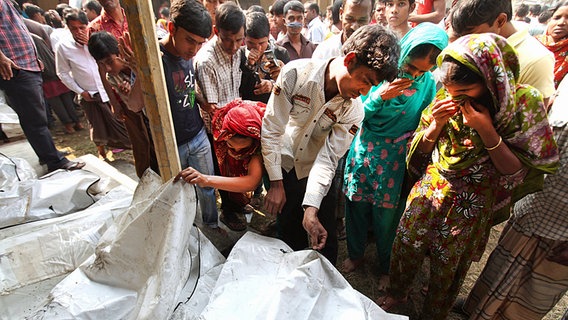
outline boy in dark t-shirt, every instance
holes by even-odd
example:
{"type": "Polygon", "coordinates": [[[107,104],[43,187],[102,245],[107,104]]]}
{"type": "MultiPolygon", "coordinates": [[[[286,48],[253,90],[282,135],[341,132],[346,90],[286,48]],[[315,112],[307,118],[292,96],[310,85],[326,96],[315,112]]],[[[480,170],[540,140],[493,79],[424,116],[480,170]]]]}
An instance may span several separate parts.
{"type": "MultiPolygon", "coordinates": [[[[191,0],[177,0],[172,2],[170,10],[170,20],[167,25],[169,34],[160,41],[160,47],[170,105],[180,160],[182,168],[192,167],[205,174],[214,175],[214,170],[212,156],[212,151],[198,107],[193,64],[193,57],[210,36],[212,28],[211,17],[204,7],[198,2],[191,0]]],[[[218,214],[216,204],[215,189],[196,187],[204,224],[220,233],[225,233],[218,225],[218,214]]],[[[201,105],[207,107],[206,103],[201,105]]]]}

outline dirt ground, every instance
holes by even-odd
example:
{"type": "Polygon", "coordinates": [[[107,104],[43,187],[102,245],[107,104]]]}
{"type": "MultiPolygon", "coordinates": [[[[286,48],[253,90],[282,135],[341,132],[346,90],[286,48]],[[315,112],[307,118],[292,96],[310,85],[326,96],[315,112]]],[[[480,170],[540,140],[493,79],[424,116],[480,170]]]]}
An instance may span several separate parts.
{"type": "MultiPolygon", "coordinates": [[[[343,275],[353,287],[365,295],[374,300],[384,293],[377,291],[378,281],[378,269],[375,245],[371,243],[375,240],[370,239],[365,255],[365,264],[354,272],[343,275]]],[[[89,154],[98,155],[95,146],[89,139],[88,129],[71,134],[65,134],[61,125],[57,124],[51,131],[58,148],[72,151],[71,157],[89,154]]],[[[460,293],[460,297],[466,297],[484,266],[488,255],[495,246],[503,226],[499,225],[493,229],[485,254],[480,262],[472,264],[460,293]]],[[[420,291],[424,283],[428,283],[426,273],[423,269],[418,275],[408,303],[391,312],[407,315],[412,319],[416,319],[424,297],[420,291]]],[[[565,295],[556,306],[544,319],[549,320],[560,320],[568,307],[568,296],[565,295]]],[[[129,149],[112,155],[115,161],[109,164],[133,163],[132,153],[129,149]]],[[[251,223],[252,229],[260,229],[269,219],[255,214],[251,223]]],[[[338,265],[347,257],[345,241],[340,241],[338,265]]],[[[455,320],[467,319],[466,317],[456,313],[451,313],[448,319],[455,320]]],[[[135,179],[137,177],[131,172],[122,172],[135,179]]]]}

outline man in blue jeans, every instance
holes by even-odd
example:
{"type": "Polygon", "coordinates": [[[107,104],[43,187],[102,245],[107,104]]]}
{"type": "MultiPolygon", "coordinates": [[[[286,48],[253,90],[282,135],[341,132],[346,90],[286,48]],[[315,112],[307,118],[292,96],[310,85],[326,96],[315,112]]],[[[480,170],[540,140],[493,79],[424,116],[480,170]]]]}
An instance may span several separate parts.
{"type": "MultiPolygon", "coordinates": [[[[198,107],[193,64],[193,58],[211,34],[212,24],[210,15],[200,3],[190,0],[177,0],[172,3],[170,10],[170,20],[167,25],[169,34],[160,41],[160,46],[170,105],[180,160],[182,168],[192,167],[203,174],[210,175],[214,174],[212,151],[198,107]]],[[[206,188],[196,187],[204,224],[222,234],[226,233],[218,225],[218,215],[214,188],[206,188]]]]}
{"type": "Polygon", "coordinates": [[[59,169],[74,170],[82,168],[85,164],[81,162],[69,161],[57,150],[47,126],[46,106],[43,96],[41,71],[42,69],[35,50],[34,44],[21,16],[9,0],[0,0],[0,42],[0,90],[4,90],[9,104],[16,112],[25,135],[41,162],[46,163],[49,172],[59,169]]]}

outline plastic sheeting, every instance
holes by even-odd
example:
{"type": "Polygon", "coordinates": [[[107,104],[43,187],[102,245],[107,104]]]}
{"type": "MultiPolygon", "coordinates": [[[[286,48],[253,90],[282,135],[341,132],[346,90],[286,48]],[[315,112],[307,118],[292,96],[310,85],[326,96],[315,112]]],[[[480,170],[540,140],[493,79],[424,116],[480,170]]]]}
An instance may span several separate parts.
{"type": "Polygon", "coordinates": [[[196,289],[195,282],[191,281],[190,272],[193,266],[192,261],[200,261],[195,270],[195,275],[213,274],[214,278],[202,284],[213,283],[218,274],[209,272],[223,262],[224,258],[210,245],[207,251],[199,250],[209,241],[200,233],[190,234],[197,209],[197,201],[194,187],[184,183],[166,183],[154,191],[158,177],[147,173],[142,178],[130,209],[103,236],[96,249],[96,254],[53,289],[50,295],[50,302],[35,315],[34,319],[168,319],[181,300],[195,306],[205,306],[204,295],[194,301],[189,298],[196,289]],[[200,252],[199,259],[191,253],[200,252]]]}
{"type": "Polygon", "coordinates": [[[0,228],[11,226],[32,221],[56,217],[79,211],[88,207],[101,197],[108,179],[102,179],[97,175],[86,170],[69,171],[59,170],[38,179],[33,168],[23,159],[0,156],[0,213],[0,228]]]}
{"type": "Polygon", "coordinates": [[[314,251],[293,252],[289,247],[279,240],[248,233],[236,244],[226,262],[211,243],[193,224],[197,209],[194,186],[183,183],[168,183],[161,185],[156,174],[147,173],[141,180],[128,211],[120,216],[101,238],[96,248],[96,253],[52,289],[46,303],[33,314],[32,319],[261,319],[404,319],[407,317],[387,314],[370,300],[354,290],[335,268],[322,256],[314,251]]]}
{"type": "Polygon", "coordinates": [[[387,314],[373,302],[353,289],[329,261],[316,251],[307,250],[294,252],[280,240],[265,237],[249,232],[242,237],[232,250],[222,270],[207,307],[198,319],[271,319],[275,320],[328,319],[408,319],[404,316],[387,314]]]}

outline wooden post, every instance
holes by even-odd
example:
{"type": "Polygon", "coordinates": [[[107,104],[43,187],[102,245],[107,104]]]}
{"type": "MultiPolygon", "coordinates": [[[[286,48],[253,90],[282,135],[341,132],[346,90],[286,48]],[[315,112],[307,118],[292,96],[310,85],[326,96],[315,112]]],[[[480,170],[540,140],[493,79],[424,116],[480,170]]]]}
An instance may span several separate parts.
{"type": "Polygon", "coordinates": [[[153,8],[150,0],[121,0],[127,18],[133,51],[137,59],[140,73],[136,77],[141,82],[144,94],[145,110],[149,120],[152,137],[154,144],[161,176],[164,183],[174,176],[181,170],[171,115],[160,51],[155,30],[153,8]]]}

